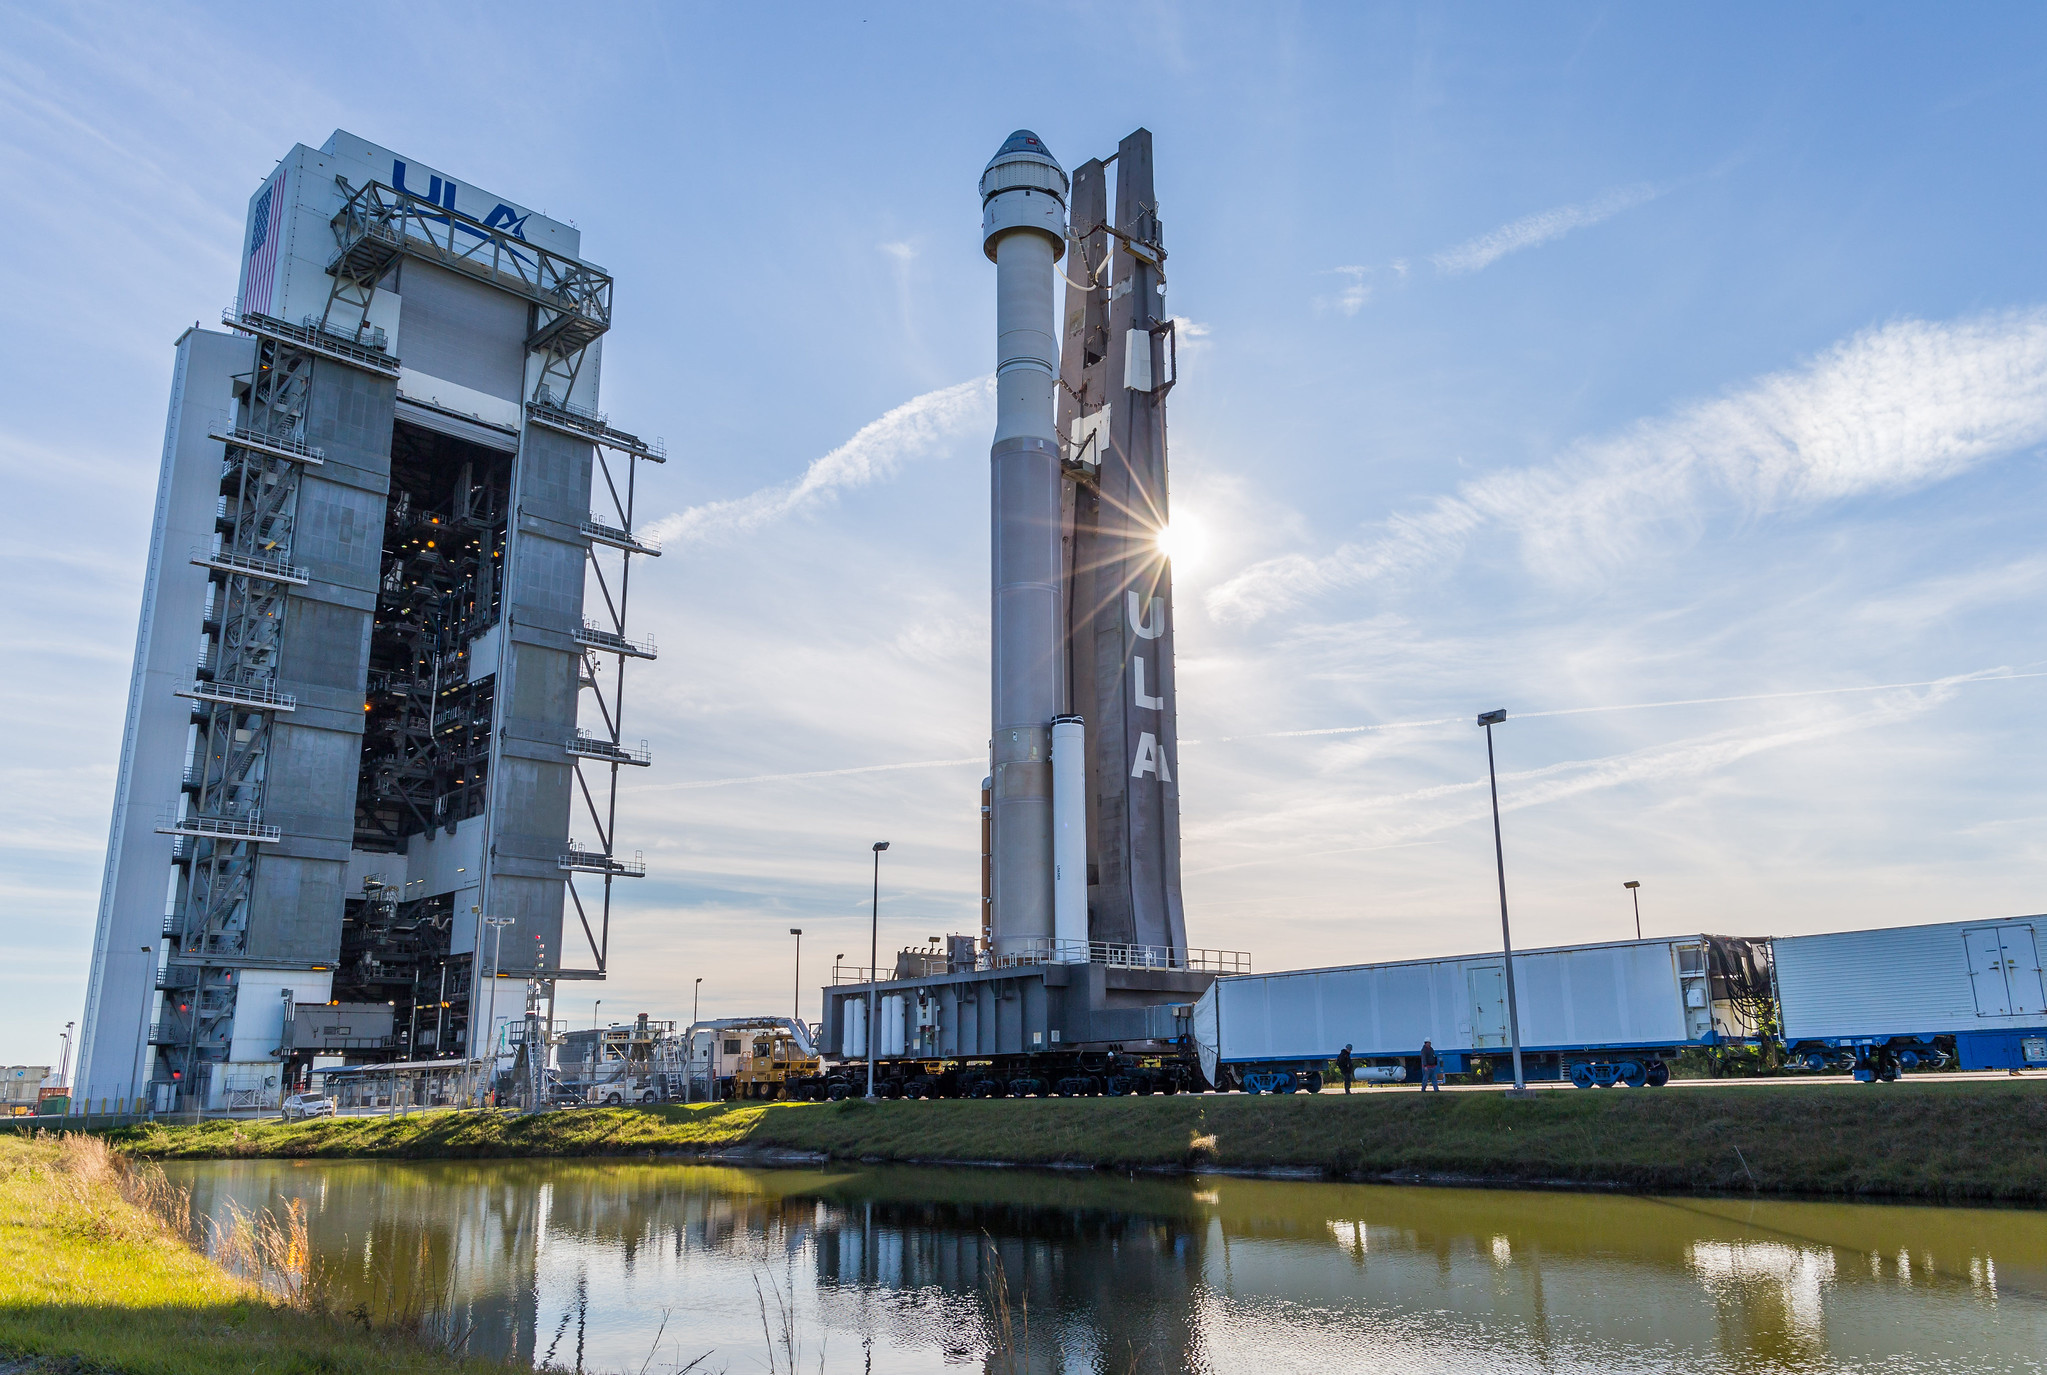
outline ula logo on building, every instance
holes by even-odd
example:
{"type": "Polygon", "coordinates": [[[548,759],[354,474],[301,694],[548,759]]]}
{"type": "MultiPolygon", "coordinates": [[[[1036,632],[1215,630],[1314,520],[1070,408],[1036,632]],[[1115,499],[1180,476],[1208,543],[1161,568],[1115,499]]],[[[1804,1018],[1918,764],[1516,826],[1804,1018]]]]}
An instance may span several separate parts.
{"type": "MultiPolygon", "coordinates": [[[[424,200],[458,214],[457,195],[459,184],[429,173],[429,185],[424,193],[406,185],[407,164],[394,158],[392,185],[399,192],[424,200]]],[[[481,221],[486,228],[501,230],[521,240],[525,240],[524,226],[529,213],[521,213],[500,201],[481,221]]],[[[478,232],[460,220],[434,216],[429,218],[451,223],[454,227],[473,234],[478,232]]]]}

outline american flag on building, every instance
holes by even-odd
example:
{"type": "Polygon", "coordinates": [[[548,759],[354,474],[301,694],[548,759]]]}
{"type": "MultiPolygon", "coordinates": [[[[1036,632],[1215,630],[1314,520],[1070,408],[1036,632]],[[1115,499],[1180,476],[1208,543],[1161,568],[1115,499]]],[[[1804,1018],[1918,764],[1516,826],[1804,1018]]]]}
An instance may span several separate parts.
{"type": "Polygon", "coordinates": [[[282,236],[281,231],[285,201],[284,190],[287,174],[281,170],[258,199],[252,214],[251,242],[243,295],[243,310],[266,314],[273,313],[273,287],[277,260],[282,236]]]}

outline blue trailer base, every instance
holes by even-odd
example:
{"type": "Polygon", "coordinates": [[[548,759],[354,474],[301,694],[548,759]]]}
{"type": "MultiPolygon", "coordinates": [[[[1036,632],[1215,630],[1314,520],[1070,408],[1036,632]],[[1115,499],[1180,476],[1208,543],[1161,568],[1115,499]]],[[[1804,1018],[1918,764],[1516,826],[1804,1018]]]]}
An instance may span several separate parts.
{"type": "Polygon", "coordinates": [[[2010,1070],[2047,1068],[2047,1029],[1968,1033],[1956,1033],[1957,1067],[1967,1070],[2010,1070]]]}

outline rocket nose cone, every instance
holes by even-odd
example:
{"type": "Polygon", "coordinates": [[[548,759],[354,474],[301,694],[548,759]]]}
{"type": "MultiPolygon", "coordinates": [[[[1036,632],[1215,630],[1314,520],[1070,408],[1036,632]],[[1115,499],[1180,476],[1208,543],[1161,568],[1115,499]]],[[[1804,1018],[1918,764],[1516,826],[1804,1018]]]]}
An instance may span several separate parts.
{"type": "Polygon", "coordinates": [[[1007,160],[1015,159],[1040,162],[1055,167],[1060,167],[1058,161],[1035,133],[1025,128],[1012,133],[1004,142],[987,165],[991,168],[1007,160]]]}
{"type": "Polygon", "coordinates": [[[1051,156],[1041,139],[1032,131],[1020,129],[1011,134],[998,151],[993,160],[998,160],[1008,154],[1019,152],[1028,152],[1047,157],[1051,156]]]}

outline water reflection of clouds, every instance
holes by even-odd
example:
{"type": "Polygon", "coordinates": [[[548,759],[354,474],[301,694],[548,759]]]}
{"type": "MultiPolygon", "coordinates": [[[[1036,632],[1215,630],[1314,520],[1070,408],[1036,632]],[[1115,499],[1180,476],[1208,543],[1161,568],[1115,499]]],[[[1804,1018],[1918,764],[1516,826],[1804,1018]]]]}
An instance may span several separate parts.
{"type": "Polygon", "coordinates": [[[453,1322],[476,1325],[479,1354],[585,1360],[585,1369],[639,1368],[665,1312],[670,1320],[652,1373],[714,1348],[733,1371],[761,1363],[763,1318],[789,1312],[809,1370],[986,1371],[1005,1322],[991,1294],[1010,1293],[1009,1333],[1031,1375],[1167,1370],[1285,1375],[1293,1371],[1679,1372],[2043,1370],[2047,1305],[1998,1303],[2011,1275],[2047,1274],[2047,1216],[2020,1213],[1373,1187],[1221,1178],[1177,1180],[893,1169],[765,1172],[688,1166],[543,1162],[309,1168],[248,1161],[204,1174],[206,1204],[266,1206],[296,1195],[313,1203],[315,1242],[357,1289],[402,1288],[444,1296],[453,1322]]]}
{"type": "Polygon", "coordinates": [[[1700,1241],[1688,1247],[1687,1262],[1703,1288],[1721,1304],[1776,1301],[1799,1345],[1818,1351],[1825,1349],[1824,1290],[1837,1274],[1832,1249],[1798,1247],[1771,1241],[1700,1241]]]}

